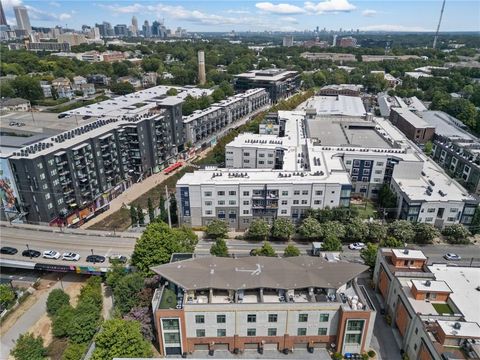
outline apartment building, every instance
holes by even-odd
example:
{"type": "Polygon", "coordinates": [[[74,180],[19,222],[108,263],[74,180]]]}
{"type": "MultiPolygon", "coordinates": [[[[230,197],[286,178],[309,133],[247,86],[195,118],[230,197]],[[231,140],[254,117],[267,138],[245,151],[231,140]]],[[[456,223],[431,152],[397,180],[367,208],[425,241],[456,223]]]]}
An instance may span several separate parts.
{"type": "Polygon", "coordinates": [[[411,140],[417,143],[423,144],[432,139],[435,133],[435,127],[431,125],[418,116],[414,113],[408,109],[402,108],[391,108],[389,119],[396,126],[411,140]]]}
{"type": "Polygon", "coordinates": [[[156,290],[152,303],[156,331],[161,355],[186,355],[198,350],[209,350],[211,354],[218,350],[226,350],[238,354],[250,349],[261,353],[265,350],[277,350],[286,353],[299,349],[331,348],[342,353],[361,353],[369,348],[376,313],[364,289],[357,284],[356,277],[368,269],[365,265],[343,262],[329,262],[319,257],[300,257],[284,258],[250,257],[232,259],[213,257],[191,259],[153,267],[152,270],[162,277],[164,285],[156,290]]]}
{"type": "Polygon", "coordinates": [[[342,95],[351,96],[359,96],[363,88],[363,85],[349,84],[341,84],[337,85],[333,84],[331,85],[326,85],[321,88],[317,93],[317,95],[332,96],[342,95]]]}
{"type": "Polygon", "coordinates": [[[299,111],[279,111],[277,116],[270,116],[259,134],[244,133],[237,136],[225,149],[225,168],[210,167],[184,176],[176,183],[181,222],[194,226],[201,226],[216,218],[225,219],[231,228],[246,229],[254,218],[262,218],[269,221],[277,217],[287,217],[296,222],[301,220],[309,208],[319,208],[339,206],[349,206],[351,196],[375,198],[383,184],[388,184],[397,197],[396,217],[403,219],[430,223],[441,228],[455,223],[470,224],[478,201],[457,182],[451,179],[439,166],[429,159],[393,125],[388,120],[367,114],[359,97],[340,96],[316,96],[305,102],[299,111]],[[278,131],[269,131],[274,125],[278,131]]]}
{"type": "Polygon", "coordinates": [[[322,61],[345,62],[356,62],[357,60],[356,56],[352,54],[338,53],[326,53],[322,52],[318,53],[305,52],[300,55],[300,56],[310,61],[322,61]]]}
{"type": "Polygon", "coordinates": [[[234,86],[236,91],[242,92],[248,89],[262,88],[266,89],[272,102],[275,103],[282,99],[295,93],[299,89],[301,80],[300,75],[297,71],[288,71],[284,69],[280,69],[272,68],[273,69],[254,70],[240,74],[234,76],[234,86]]]}
{"type": "Polygon", "coordinates": [[[433,360],[458,359],[478,359],[480,354],[480,319],[478,308],[480,301],[480,293],[475,285],[480,275],[480,269],[475,267],[452,266],[445,264],[437,264],[427,265],[427,259],[421,250],[406,249],[379,249],[373,279],[384,311],[391,320],[391,326],[398,343],[410,359],[433,360]]]}

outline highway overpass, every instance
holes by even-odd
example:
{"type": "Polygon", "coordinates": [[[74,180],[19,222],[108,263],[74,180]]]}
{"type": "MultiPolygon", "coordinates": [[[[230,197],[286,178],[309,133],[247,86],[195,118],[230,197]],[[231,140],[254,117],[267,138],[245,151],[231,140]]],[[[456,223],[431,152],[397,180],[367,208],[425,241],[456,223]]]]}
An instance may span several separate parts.
{"type": "Polygon", "coordinates": [[[9,246],[18,249],[18,254],[12,255],[0,254],[0,266],[7,267],[53,271],[85,273],[105,273],[111,265],[107,260],[103,263],[92,264],[86,262],[86,257],[92,253],[107,257],[114,254],[124,255],[130,259],[136,241],[140,234],[132,233],[95,231],[75,229],[63,229],[51,227],[21,224],[10,224],[6,222],[0,222],[0,234],[1,246],[9,246]],[[78,253],[82,258],[76,262],[49,259],[45,259],[41,257],[31,259],[20,254],[27,249],[27,244],[29,249],[36,250],[42,252],[46,250],[55,250],[61,253],[68,252],[78,253]]]}

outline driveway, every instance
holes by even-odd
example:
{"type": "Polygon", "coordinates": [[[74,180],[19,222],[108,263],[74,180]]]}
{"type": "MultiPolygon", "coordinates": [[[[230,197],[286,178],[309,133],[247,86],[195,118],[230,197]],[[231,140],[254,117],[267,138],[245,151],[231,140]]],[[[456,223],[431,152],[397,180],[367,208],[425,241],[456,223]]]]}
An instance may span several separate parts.
{"type": "Polygon", "coordinates": [[[400,349],[395,340],[392,329],[386,322],[383,315],[380,314],[380,304],[374,291],[369,284],[369,278],[359,278],[358,280],[359,284],[364,285],[377,311],[371,343],[371,347],[376,351],[378,360],[402,360],[400,353],[400,349]]]}

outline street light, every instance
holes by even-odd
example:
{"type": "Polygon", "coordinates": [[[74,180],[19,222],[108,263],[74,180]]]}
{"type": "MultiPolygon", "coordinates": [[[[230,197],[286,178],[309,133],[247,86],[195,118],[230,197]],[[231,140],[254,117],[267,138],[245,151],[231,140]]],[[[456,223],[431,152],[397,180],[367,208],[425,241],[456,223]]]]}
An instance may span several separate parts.
{"type": "Polygon", "coordinates": [[[93,257],[94,253],[93,249],[91,249],[92,258],[94,265],[95,263],[95,257],[94,255],[93,257]]]}
{"type": "Polygon", "coordinates": [[[32,253],[30,251],[29,246],[27,243],[26,245],[30,259],[32,259],[32,253]]]}

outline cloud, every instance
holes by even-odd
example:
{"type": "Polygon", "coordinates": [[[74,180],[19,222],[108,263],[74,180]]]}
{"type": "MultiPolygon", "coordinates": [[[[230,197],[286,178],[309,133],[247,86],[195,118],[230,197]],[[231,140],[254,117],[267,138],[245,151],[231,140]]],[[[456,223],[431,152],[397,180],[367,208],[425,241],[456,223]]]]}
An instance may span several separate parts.
{"type": "Polygon", "coordinates": [[[72,15],[69,13],[63,13],[59,14],[53,13],[39,9],[29,5],[26,5],[28,12],[30,18],[37,21],[53,22],[64,21],[72,18],[72,15]]]}
{"type": "Polygon", "coordinates": [[[293,24],[298,24],[298,20],[294,17],[287,16],[283,17],[280,17],[279,19],[281,22],[293,24]]]}
{"type": "Polygon", "coordinates": [[[18,6],[22,4],[22,1],[20,0],[2,0],[2,6],[5,11],[8,10],[13,10],[11,9],[15,6],[18,6]]]}
{"type": "Polygon", "coordinates": [[[62,13],[58,15],[58,19],[62,21],[67,20],[73,17],[72,16],[72,15],[68,13],[62,13]]]}
{"type": "Polygon", "coordinates": [[[304,7],[307,11],[312,12],[316,14],[330,13],[345,12],[349,12],[356,9],[356,6],[348,2],[348,0],[325,0],[327,1],[320,2],[316,4],[311,2],[305,2],[304,7]]]}
{"type": "Polygon", "coordinates": [[[49,2],[49,5],[52,6],[57,7],[61,7],[61,4],[55,1],[53,1],[49,2]]]}
{"type": "Polygon", "coordinates": [[[383,24],[379,25],[372,25],[358,28],[363,31],[375,31],[396,32],[422,32],[431,31],[431,30],[421,27],[412,26],[408,26],[392,24],[383,24]]]}
{"type": "Polygon", "coordinates": [[[305,12],[305,10],[297,6],[289,4],[283,3],[279,4],[275,4],[268,2],[261,2],[255,4],[256,8],[257,8],[263,11],[278,14],[300,14],[305,12]]]}
{"type": "Polygon", "coordinates": [[[375,10],[369,9],[367,9],[362,12],[362,16],[367,17],[373,17],[379,13],[375,10]]]}
{"type": "Polygon", "coordinates": [[[250,14],[250,11],[246,10],[240,10],[230,9],[232,10],[227,10],[226,13],[233,14],[250,14]]]}

